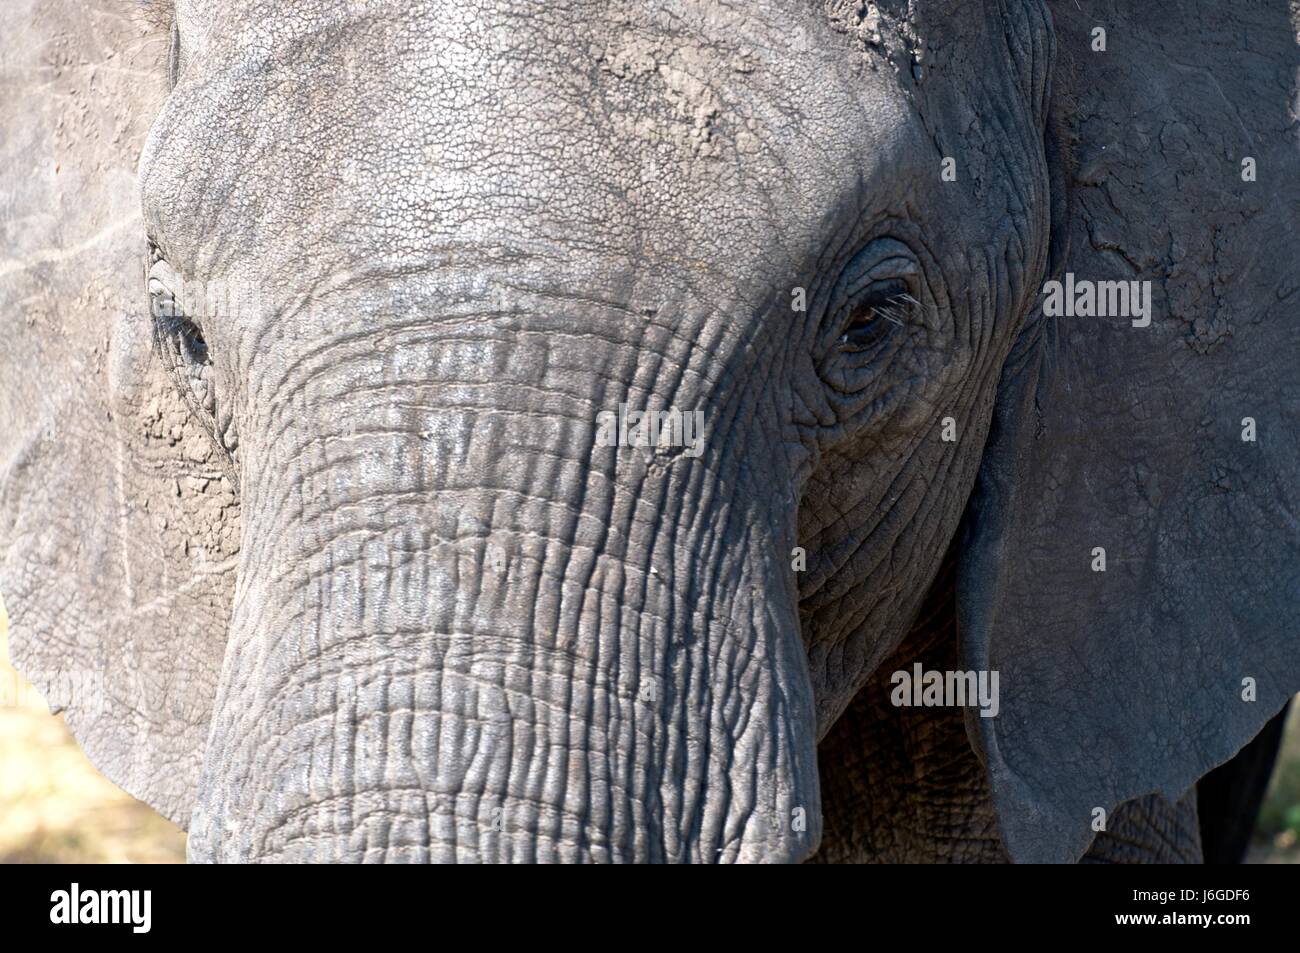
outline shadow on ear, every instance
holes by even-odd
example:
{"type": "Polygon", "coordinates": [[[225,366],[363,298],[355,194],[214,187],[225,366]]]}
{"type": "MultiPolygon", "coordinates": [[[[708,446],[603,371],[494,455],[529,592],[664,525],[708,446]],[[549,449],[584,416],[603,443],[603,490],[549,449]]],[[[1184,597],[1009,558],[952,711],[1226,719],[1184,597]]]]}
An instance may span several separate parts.
{"type": "Polygon", "coordinates": [[[52,0],[6,12],[0,40],[0,128],[0,216],[6,256],[0,264],[0,587],[9,611],[11,652],[15,666],[60,710],[90,759],[106,776],[183,826],[188,825],[223,655],[239,537],[238,502],[205,436],[155,355],[144,278],[145,239],[135,172],[141,142],[167,90],[167,34],[132,21],[130,5],[52,0]]]}
{"type": "Polygon", "coordinates": [[[1000,672],[1001,712],[995,719],[968,718],[968,731],[986,766],[1005,843],[1017,861],[1074,861],[1088,849],[1096,821],[1127,799],[1156,791],[1173,800],[1252,739],[1300,686],[1300,259],[1300,153],[1296,131],[1297,34],[1287,2],[1206,6],[1170,0],[1111,5],[1105,16],[1084,15],[1073,2],[1052,3],[1059,56],[1052,94],[1058,179],[1070,192],[1055,202],[1057,270],[1081,282],[1143,282],[1125,314],[1077,300],[1074,316],[1032,316],[1004,369],[993,425],[963,528],[958,587],[959,630],[965,667],[1000,672]],[[1150,287],[1150,325],[1141,328],[1141,290],[1150,287]]]}

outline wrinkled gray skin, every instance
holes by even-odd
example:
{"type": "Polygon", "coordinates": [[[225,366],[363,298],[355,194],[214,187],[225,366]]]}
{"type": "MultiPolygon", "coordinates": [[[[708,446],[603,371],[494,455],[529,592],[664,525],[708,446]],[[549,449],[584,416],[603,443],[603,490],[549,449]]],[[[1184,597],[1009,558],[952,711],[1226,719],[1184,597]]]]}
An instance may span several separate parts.
{"type": "Polygon", "coordinates": [[[827,860],[1198,860],[1194,782],[1246,743],[1300,685],[1298,417],[1296,44],[1288,3],[1111,2],[1086,13],[1070,2],[467,2],[180,0],[143,20],[117,0],[8,4],[2,83],[5,261],[0,267],[0,533],[15,660],[61,705],[93,760],[123,786],[190,828],[190,858],[202,861],[774,861],[827,860]],[[912,664],[1000,671],[1000,715],[889,705],[889,674],[912,664]],[[624,404],[705,412],[701,456],[596,445],[596,415],[624,404]],[[1042,317],[1042,282],[1068,270],[1083,278],[1153,281],[1154,319],[1042,317]],[[158,282],[219,279],[258,288],[257,306],[163,322],[156,345],[141,272],[147,236],[158,282]],[[882,325],[880,288],[913,296],[882,325]],[[1241,181],[1241,157],[1256,159],[1258,181],[1241,181]],[[1108,27],[1108,50],[1090,49],[1097,24],[1108,27]]]}

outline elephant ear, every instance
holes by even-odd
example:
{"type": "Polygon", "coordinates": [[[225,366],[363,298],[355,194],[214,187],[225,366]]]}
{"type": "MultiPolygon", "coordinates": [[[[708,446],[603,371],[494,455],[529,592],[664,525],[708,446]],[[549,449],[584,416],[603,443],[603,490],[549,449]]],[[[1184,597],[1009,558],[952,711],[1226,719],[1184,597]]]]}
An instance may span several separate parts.
{"type": "Polygon", "coordinates": [[[208,441],[153,352],[143,270],[146,248],[135,169],[143,138],[168,89],[168,30],[138,20],[138,5],[124,0],[7,0],[0,42],[0,216],[4,253],[0,268],[0,588],[9,610],[12,661],[60,711],[90,758],[111,780],[187,826],[222,658],[239,533],[238,504],[208,441]]]}
{"type": "Polygon", "coordinates": [[[967,717],[968,731],[986,766],[1005,842],[1015,860],[1074,861],[1085,852],[1101,819],[1126,799],[1156,791],[1172,801],[1247,743],[1300,686],[1300,258],[1300,157],[1296,121],[1297,36],[1287,2],[1206,6],[1165,0],[1109,5],[1105,16],[1091,16],[1067,0],[1052,5],[1058,48],[1047,154],[1069,195],[1054,208],[1054,270],[1077,281],[1149,281],[1152,321],[1130,316],[1030,316],[1003,371],[993,425],[963,530],[957,606],[965,666],[999,671],[1001,711],[996,718],[967,717]]]}

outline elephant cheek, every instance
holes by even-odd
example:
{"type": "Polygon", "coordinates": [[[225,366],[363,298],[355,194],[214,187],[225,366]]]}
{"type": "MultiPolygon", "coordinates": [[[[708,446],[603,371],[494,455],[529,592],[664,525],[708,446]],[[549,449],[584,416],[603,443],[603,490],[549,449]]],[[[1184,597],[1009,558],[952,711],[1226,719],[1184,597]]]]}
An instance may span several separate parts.
{"type": "Polygon", "coordinates": [[[812,701],[787,565],[777,557],[793,543],[753,529],[782,523],[738,503],[725,463],[692,472],[693,462],[641,466],[632,492],[625,450],[599,458],[565,418],[444,411],[431,427],[395,427],[378,401],[374,408],[350,407],[347,440],[323,443],[316,434],[282,436],[246,485],[241,580],[190,841],[191,859],[202,861],[793,861],[813,851],[821,834],[812,701]],[[508,461],[498,448],[531,444],[527,465],[508,461]]]}

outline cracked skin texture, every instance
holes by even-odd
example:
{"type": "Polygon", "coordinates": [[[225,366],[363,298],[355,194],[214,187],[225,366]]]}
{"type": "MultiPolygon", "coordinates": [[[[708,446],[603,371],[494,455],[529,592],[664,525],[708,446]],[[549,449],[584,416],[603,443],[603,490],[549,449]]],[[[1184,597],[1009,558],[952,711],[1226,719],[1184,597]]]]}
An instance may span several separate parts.
{"type": "Polygon", "coordinates": [[[823,860],[1190,860],[1199,857],[1192,783],[1243,746],[1296,687],[1296,527],[1285,506],[1300,467],[1281,433],[1296,420],[1295,324],[1282,320],[1298,279],[1277,238],[1295,226],[1292,11],[1282,3],[1204,14],[1177,3],[1113,4],[1110,52],[1088,60],[1089,21],[1066,2],[507,4],[192,2],[153,5],[161,28],[142,25],[120,4],[20,4],[10,39],[25,57],[0,88],[7,116],[52,88],[83,109],[38,111],[4,147],[7,169],[59,162],[75,179],[36,178],[5,207],[17,257],[3,272],[5,432],[0,433],[0,522],[12,544],[0,564],[16,659],[33,676],[74,666],[108,673],[108,705],[66,699],[74,731],[107,774],[190,829],[192,860],[744,861],[823,860]],[[137,262],[147,234],[178,274],[257,287],[260,308],[202,320],[217,409],[240,433],[237,492],[152,354],[137,262]],[[879,685],[915,657],[1001,672],[1002,714],[991,722],[881,707],[879,685]],[[1045,322],[1034,308],[1045,275],[1154,280],[1156,317],[1143,338],[1121,324],[1045,322]],[[595,414],[620,404],[705,410],[709,450],[697,460],[593,446],[595,414]],[[917,299],[905,322],[858,350],[836,347],[882,267],[917,299]],[[1249,189],[1235,175],[1244,141],[1264,172],[1249,189]],[[1254,446],[1236,439],[1244,405],[1267,436],[1254,446]],[[1092,806],[1112,810],[1109,834],[1093,838],[1092,806]],[[1087,571],[1092,546],[1108,546],[1108,573],[1087,571]],[[1259,679],[1259,701],[1239,702],[1242,673],[1259,679]],[[958,182],[938,181],[945,155],[957,157],[958,182]],[[807,290],[808,311],[791,311],[791,287],[807,290]],[[790,572],[794,546],[807,550],[807,571],[790,572]],[[167,23],[178,37],[169,89],[167,23]]]}

